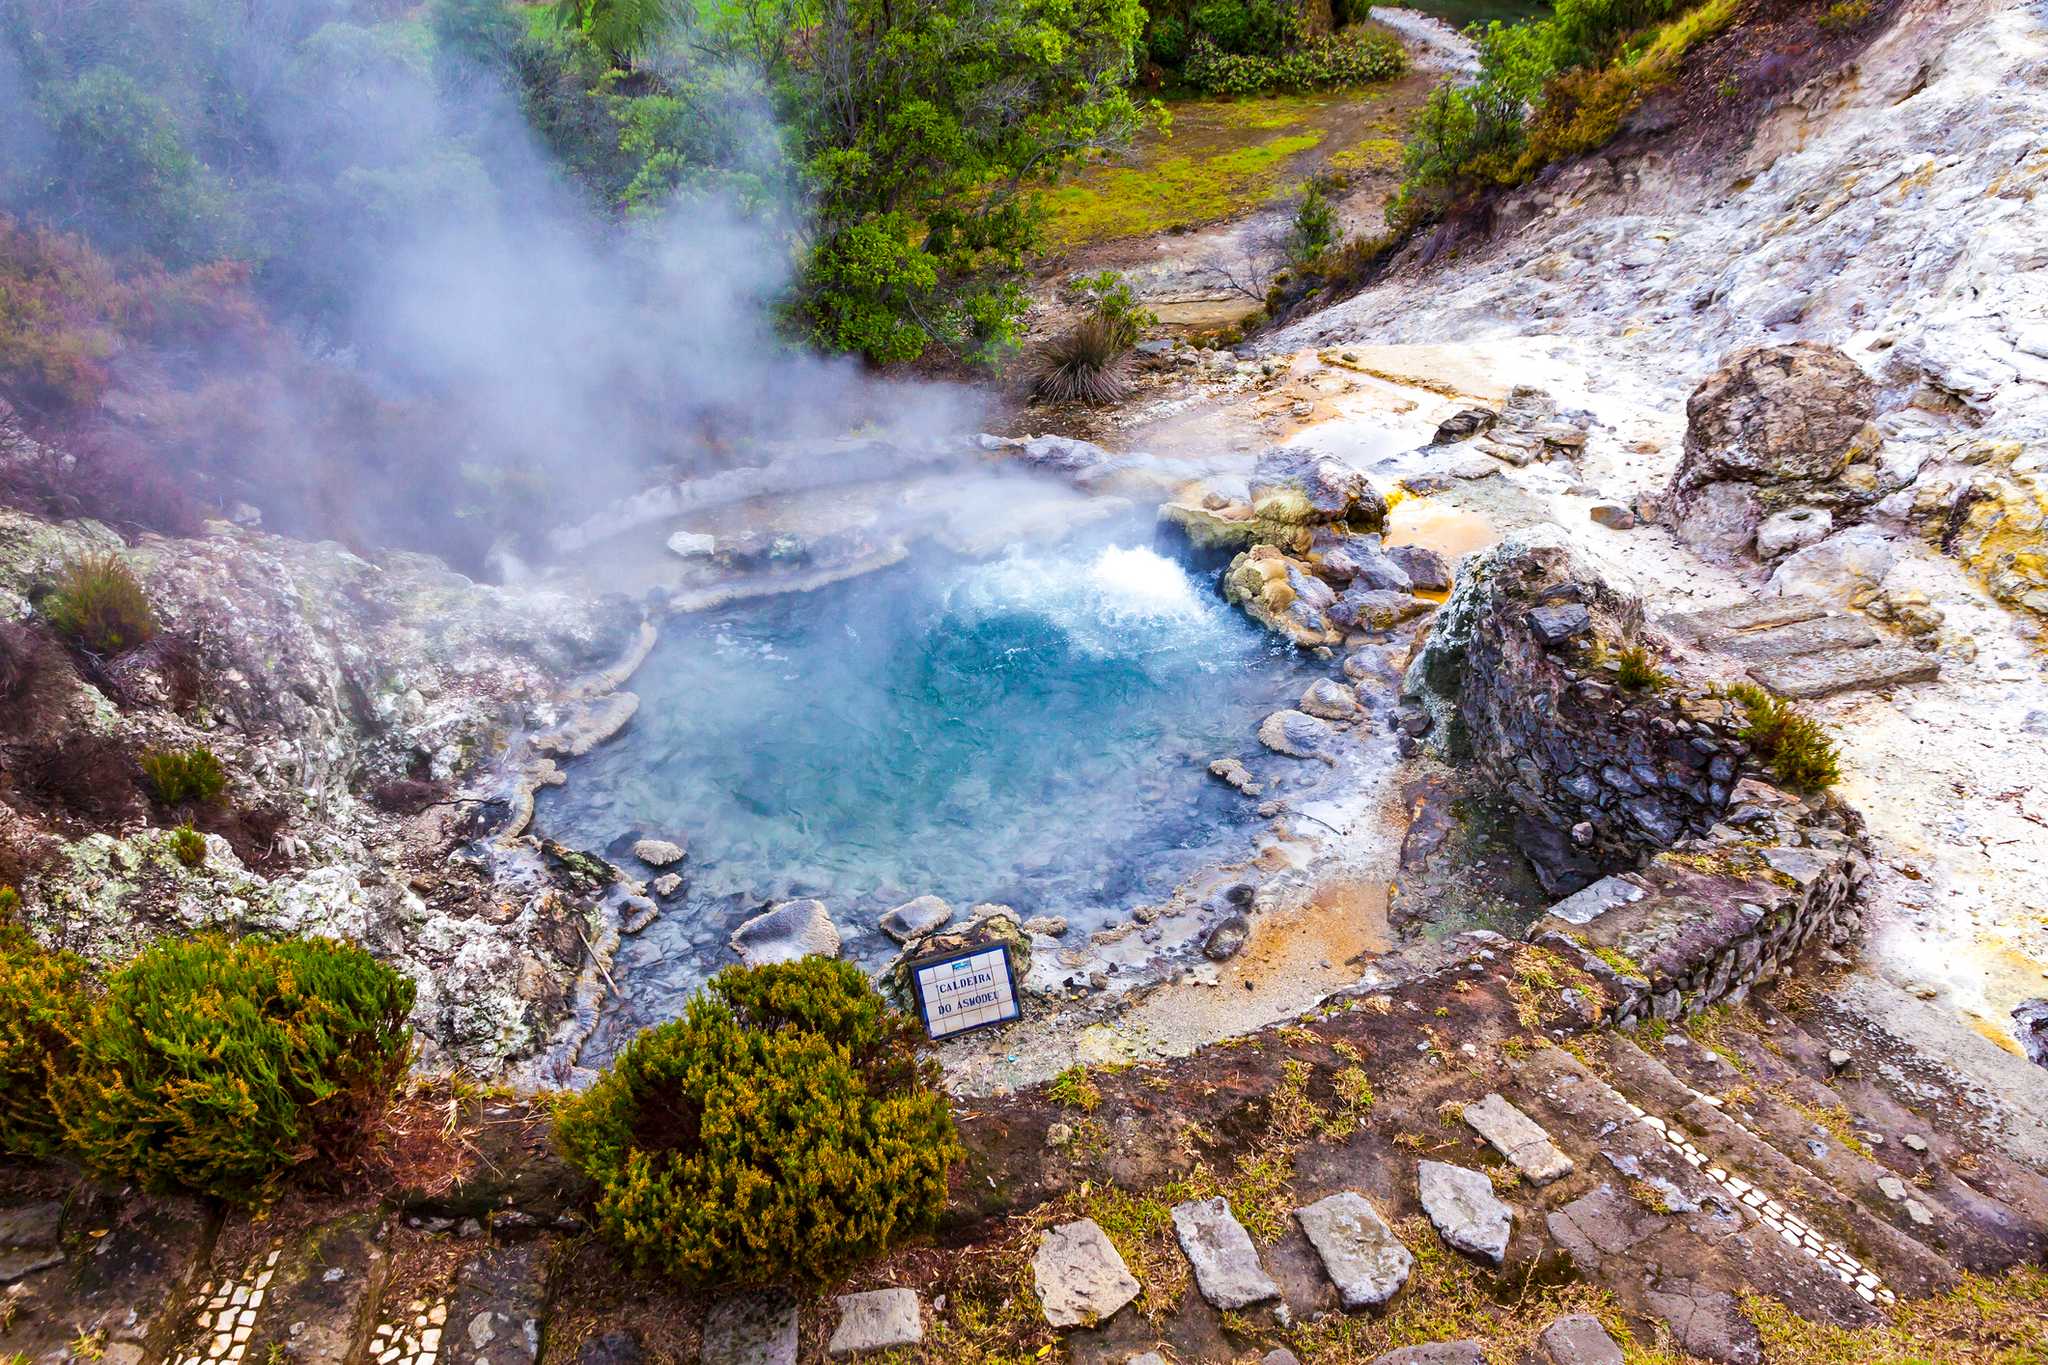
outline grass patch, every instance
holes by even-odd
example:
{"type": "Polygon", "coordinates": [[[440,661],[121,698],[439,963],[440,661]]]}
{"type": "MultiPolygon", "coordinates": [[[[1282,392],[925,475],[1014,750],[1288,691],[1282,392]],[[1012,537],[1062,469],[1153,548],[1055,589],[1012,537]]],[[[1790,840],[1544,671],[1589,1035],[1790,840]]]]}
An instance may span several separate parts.
{"type": "Polygon", "coordinates": [[[1058,1074],[1049,1087],[1049,1095],[1056,1102],[1066,1107],[1090,1114],[1100,1105],[1102,1097],[1099,1087],[1094,1084],[1085,1065],[1077,1065],[1058,1074]]]}
{"type": "Polygon", "coordinates": [[[1163,157],[1150,165],[1094,168],[1044,195],[1048,241],[1057,246],[1152,234],[1217,220],[1262,203],[1284,191],[1286,163],[1321,144],[1323,129],[1310,129],[1210,152],[1163,157]]]}
{"type": "Polygon", "coordinates": [[[1639,645],[1622,650],[1619,654],[1617,680],[1623,688],[1633,691],[1662,690],[1670,686],[1671,678],[1659,669],[1647,651],[1639,645]]]}
{"type": "Polygon", "coordinates": [[[226,774],[217,756],[208,746],[198,745],[188,750],[153,750],[145,752],[140,759],[142,769],[157,799],[166,807],[211,804],[221,796],[226,787],[226,774]]]}
{"type": "Polygon", "coordinates": [[[1631,957],[1615,948],[1602,946],[1591,950],[1598,959],[1621,975],[1636,977],[1647,981],[1651,979],[1651,974],[1631,957]]]}
{"type": "Polygon", "coordinates": [[[1754,1294],[1744,1295],[1743,1308],[1763,1337],[1766,1358],[1776,1365],[1925,1365],[1936,1360],[1946,1365],[2035,1365],[2048,1358],[2048,1317],[2040,1309],[2048,1300],[2048,1269],[2025,1265],[1999,1277],[1966,1272],[1955,1289],[1925,1299],[1899,1302],[1883,1324],[1855,1330],[1803,1319],[1777,1300],[1754,1294]]]}
{"type": "Polygon", "coordinates": [[[159,629],[153,611],[136,575],[119,554],[113,552],[86,555],[65,563],[54,589],[40,602],[40,609],[52,628],[91,654],[112,656],[153,640],[159,629]]]}

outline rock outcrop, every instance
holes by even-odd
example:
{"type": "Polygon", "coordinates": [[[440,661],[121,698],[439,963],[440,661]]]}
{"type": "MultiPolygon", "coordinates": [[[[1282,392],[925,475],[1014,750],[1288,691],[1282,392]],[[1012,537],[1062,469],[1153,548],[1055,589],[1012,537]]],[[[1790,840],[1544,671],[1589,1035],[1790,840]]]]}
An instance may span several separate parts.
{"type": "Polygon", "coordinates": [[[1734,352],[1690,395],[1684,453],[1664,498],[1664,518],[1681,540],[1710,557],[1733,558],[1756,549],[1758,528],[1770,517],[1803,508],[1849,518],[1881,496],[1872,461],[1882,443],[1875,423],[1877,386],[1845,353],[1810,341],[1784,345],[1752,346],[1734,352]]]}
{"type": "Polygon", "coordinates": [[[1547,890],[1564,895],[1692,834],[1705,834],[1725,810],[1740,761],[1714,715],[1694,716],[1661,689],[1628,690],[1607,666],[1620,653],[1645,642],[1642,599],[1624,580],[1582,551],[1558,527],[1543,525],[1517,533],[1465,561],[1458,584],[1410,668],[1405,685],[1436,716],[1435,736],[1455,756],[1468,756],[1514,811],[1514,835],[1547,890]]]}

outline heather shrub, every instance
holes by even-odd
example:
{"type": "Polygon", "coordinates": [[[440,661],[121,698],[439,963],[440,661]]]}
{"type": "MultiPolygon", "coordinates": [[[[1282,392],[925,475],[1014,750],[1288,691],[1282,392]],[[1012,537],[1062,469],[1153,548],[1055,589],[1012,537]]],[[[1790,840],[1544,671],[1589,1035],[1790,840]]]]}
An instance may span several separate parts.
{"type": "Polygon", "coordinates": [[[20,902],[12,888],[0,888],[0,1151],[43,1159],[55,1154],[61,1143],[61,1130],[51,1109],[51,1077],[70,1069],[91,1007],[83,961],[68,952],[45,952],[21,926],[11,922],[20,902]]]}
{"type": "Polygon", "coordinates": [[[412,1035],[406,1022],[414,997],[413,983],[357,946],[328,939],[234,940],[210,935],[158,942],[112,976],[79,1043],[76,1068],[53,1079],[52,1098],[65,1144],[87,1167],[106,1177],[135,1180],[150,1191],[193,1190],[240,1202],[257,1200],[272,1176],[316,1156],[331,1164],[351,1155],[409,1062],[412,1035]]]}
{"type": "Polygon", "coordinates": [[[181,825],[171,831],[168,837],[168,845],[173,856],[186,868],[196,870],[204,865],[208,853],[204,837],[190,825],[181,825]]]}
{"type": "Polygon", "coordinates": [[[158,632],[154,614],[137,578],[118,553],[91,553],[66,563],[55,588],[42,599],[41,610],[52,627],[92,654],[114,655],[148,642],[158,632]]]}
{"type": "Polygon", "coordinates": [[[153,750],[145,752],[139,761],[157,800],[167,807],[208,804],[218,799],[226,788],[226,774],[218,758],[208,746],[199,745],[187,750],[153,750]]]}
{"type": "Polygon", "coordinates": [[[1754,684],[1743,683],[1729,687],[1728,694],[1743,711],[1743,724],[1738,735],[1781,783],[1798,790],[1819,791],[1839,780],[1839,755],[1835,744],[1822,726],[1789,702],[1754,684]]]}
{"type": "Polygon", "coordinates": [[[587,1093],[567,1099],[558,1114],[556,1136],[565,1157],[598,1184],[597,1224],[634,1264],[702,1283],[764,1282],[792,1274],[819,1281],[933,1223],[945,1201],[947,1169],[962,1153],[934,1063],[919,1057],[917,1025],[888,1006],[857,967],[812,957],[795,963],[725,970],[674,1020],[641,1033],[587,1093]]]}

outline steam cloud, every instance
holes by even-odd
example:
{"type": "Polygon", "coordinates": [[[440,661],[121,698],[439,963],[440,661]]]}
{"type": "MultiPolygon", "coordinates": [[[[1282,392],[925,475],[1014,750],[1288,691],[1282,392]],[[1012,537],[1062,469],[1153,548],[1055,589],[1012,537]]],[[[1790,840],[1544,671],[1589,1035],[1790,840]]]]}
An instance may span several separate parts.
{"type": "MultiPolygon", "coordinates": [[[[901,439],[972,430],[978,404],[958,386],[882,382],[848,360],[810,353],[777,332],[775,306],[790,282],[795,203],[745,210],[718,193],[699,194],[623,226],[590,199],[532,134],[508,72],[429,65],[393,51],[388,32],[351,22],[333,0],[258,5],[248,27],[224,39],[218,71],[137,77],[168,104],[210,87],[243,102],[251,130],[273,146],[282,191],[313,205],[310,230],[264,267],[326,303],[300,340],[307,351],[355,370],[393,401],[430,404],[451,445],[425,456],[495,470],[538,471],[550,489],[548,519],[558,525],[658,478],[759,462],[762,443],[813,440],[856,429],[901,439]]],[[[0,155],[28,172],[12,182],[56,188],[28,207],[53,224],[119,243],[146,229],[66,178],[30,107],[30,51],[14,46],[21,29],[0,22],[0,155]]],[[[771,111],[760,101],[718,112],[765,146],[777,136],[771,111]]],[[[348,462],[359,452],[284,446],[266,458],[348,462]]],[[[236,8],[203,0],[171,0],[164,8],[189,15],[236,8]]]]}

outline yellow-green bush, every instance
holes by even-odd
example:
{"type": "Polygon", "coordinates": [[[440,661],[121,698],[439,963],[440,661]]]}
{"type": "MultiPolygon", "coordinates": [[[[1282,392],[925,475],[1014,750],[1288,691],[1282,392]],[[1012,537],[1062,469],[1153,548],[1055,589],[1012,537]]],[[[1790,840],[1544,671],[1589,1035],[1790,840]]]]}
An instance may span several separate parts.
{"type": "Polygon", "coordinates": [[[556,1140],[569,1161],[598,1184],[597,1225],[637,1265],[698,1282],[763,1282],[793,1275],[819,1281],[931,1224],[944,1204],[948,1167],[963,1154],[933,1062],[919,1058],[917,1026],[887,1005],[860,971],[847,963],[815,959],[721,972],[682,1017],[639,1034],[590,1090],[565,1102],[557,1117],[556,1140]]]}
{"type": "Polygon", "coordinates": [[[186,750],[150,750],[139,761],[157,799],[168,808],[192,804],[208,804],[219,798],[226,786],[225,771],[217,756],[204,744],[186,750]]]}
{"type": "Polygon", "coordinates": [[[259,1199],[272,1176],[309,1158],[344,1159],[359,1143],[410,1059],[413,983],[358,947],[328,939],[234,940],[208,935],[155,944],[112,976],[79,1041],[75,1067],[52,1078],[51,1093],[65,1147],[91,1170],[159,1191],[190,1189],[242,1202],[259,1199]]]}
{"type": "Polygon", "coordinates": [[[1840,777],[1837,747],[1824,728],[1787,701],[1755,685],[1744,683],[1729,687],[1728,694],[1743,711],[1743,724],[1738,735],[1781,783],[1800,790],[1817,791],[1832,785],[1840,777]]]}
{"type": "MultiPolygon", "coordinates": [[[[83,962],[70,952],[45,952],[25,930],[12,923],[0,923],[0,1148],[12,1154],[43,1158],[53,1155],[60,1145],[61,1131],[52,1111],[50,1093],[51,1077],[70,1069],[91,1007],[83,962]]],[[[15,899],[11,888],[0,888],[0,901],[15,899]]]]}
{"type": "Polygon", "coordinates": [[[120,555],[110,552],[86,555],[68,562],[60,573],[56,588],[41,600],[41,611],[54,629],[95,654],[113,655],[149,642],[158,631],[154,613],[138,580],[120,555]]]}
{"type": "Polygon", "coordinates": [[[169,832],[168,843],[172,854],[184,867],[195,870],[204,865],[208,853],[204,837],[190,825],[182,825],[169,832]]]}

